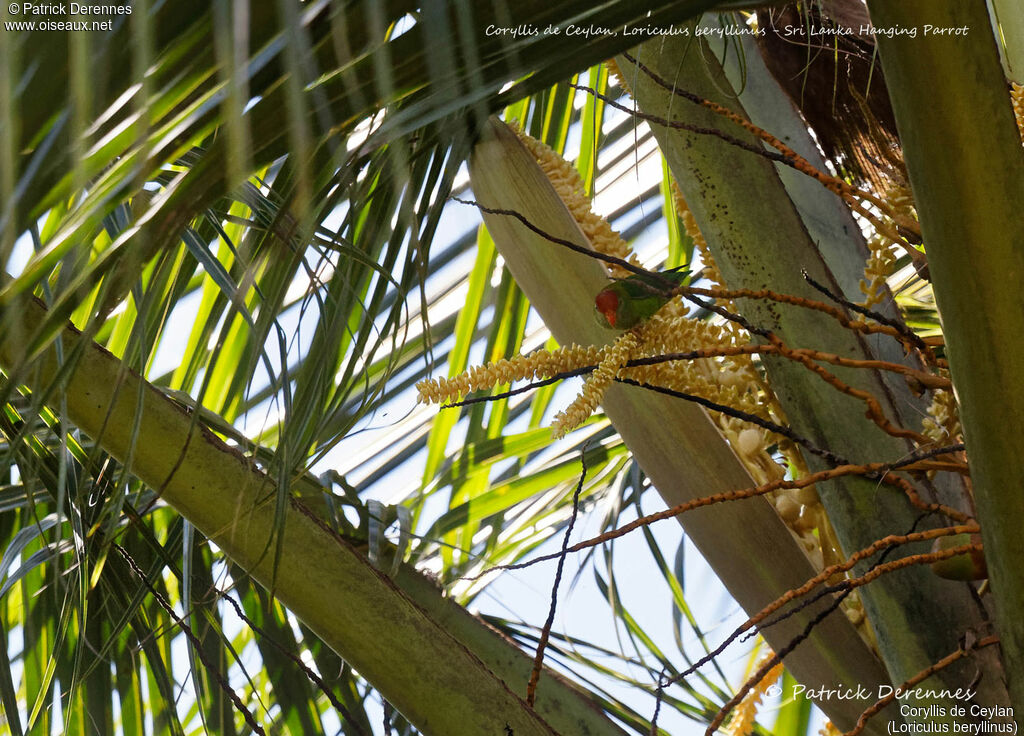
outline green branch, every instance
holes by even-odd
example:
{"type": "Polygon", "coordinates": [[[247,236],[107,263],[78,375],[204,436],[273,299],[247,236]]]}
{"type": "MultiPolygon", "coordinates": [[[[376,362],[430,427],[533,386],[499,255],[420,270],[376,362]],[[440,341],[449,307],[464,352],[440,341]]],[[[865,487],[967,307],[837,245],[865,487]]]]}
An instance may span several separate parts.
{"type": "MultiPolygon", "coordinates": [[[[129,469],[264,586],[272,584],[274,595],[364,677],[424,734],[505,734],[506,724],[516,734],[588,733],[615,736],[622,734],[577,687],[549,674],[541,680],[535,712],[522,700],[530,670],[530,658],[451,602],[414,572],[404,568],[393,580],[368,563],[363,555],[331,532],[327,524],[293,506],[286,511],[283,527],[275,527],[274,498],[276,484],[249,460],[196,423],[189,414],[121,364],[119,360],[69,327],[61,335],[66,354],[81,350],[72,366],[64,366],[58,389],[67,406],[68,418],[119,461],[131,456],[129,469]],[[283,534],[282,554],[275,569],[272,540],[283,534]]],[[[0,339],[0,362],[8,373],[39,391],[50,385],[61,369],[54,347],[46,350],[35,364],[24,366],[23,348],[48,315],[38,301],[27,299],[6,311],[0,339]]]]}

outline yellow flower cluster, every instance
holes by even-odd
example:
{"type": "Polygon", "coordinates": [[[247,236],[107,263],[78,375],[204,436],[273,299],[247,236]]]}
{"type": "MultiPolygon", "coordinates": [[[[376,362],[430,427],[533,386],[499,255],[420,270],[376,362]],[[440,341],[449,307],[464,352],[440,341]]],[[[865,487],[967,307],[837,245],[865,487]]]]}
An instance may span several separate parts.
{"type": "Polygon", "coordinates": [[[866,262],[864,277],[860,283],[860,288],[865,297],[864,306],[870,307],[883,301],[885,297],[887,280],[893,271],[893,266],[897,259],[894,249],[888,238],[876,234],[869,241],[870,254],[866,262]]]}
{"type": "MultiPolygon", "coordinates": [[[[864,279],[860,281],[860,289],[865,295],[864,306],[870,307],[883,301],[887,293],[887,279],[892,274],[894,265],[897,259],[892,243],[887,236],[877,233],[867,241],[870,254],[866,262],[864,279]]],[[[896,216],[905,216],[916,220],[913,198],[908,188],[898,185],[893,185],[883,194],[883,198],[896,216]]]]}
{"type": "MultiPolygon", "coordinates": [[[[637,381],[694,394],[767,419],[771,418],[763,383],[749,355],[668,362],[626,369],[623,374],[637,381]]],[[[695,320],[680,314],[683,308],[671,303],[638,328],[641,339],[639,355],[650,356],[692,351],[696,349],[722,349],[742,346],[750,341],[745,331],[733,322],[717,323],[705,320],[695,320]]]]}
{"type": "Polygon", "coordinates": [[[560,438],[570,431],[584,422],[596,409],[603,398],[605,392],[625,365],[633,356],[639,344],[639,340],[635,332],[625,332],[611,346],[604,351],[604,355],[597,367],[590,375],[586,381],[581,392],[565,411],[557,413],[552,426],[552,432],[556,438],[560,438]]]}
{"type": "Polygon", "coordinates": [[[528,355],[521,355],[474,367],[454,377],[427,379],[416,384],[419,403],[443,403],[453,401],[477,391],[489,390],[499,385],[505,385],[517,380],[532,380],[546,378],[582,367],[595,364],[602,359],[606,349],[592,346],[571,345],[552,351],[542,349],[528,355]]]}
{"type": "Polygon", "coordinates": [[[1011,88],[1011,98],[1016,119],[1017,124],[1022,138],[1022,142],[1024,142],[1024,85],[1016,83],[1012,83],[1011,88]]]}
{"type": "Polygon", "coordinates": [[[954,440],[962,434],[958,406],[955,396],[951,390],[938,389],[933,392],[932,400],[927,412],[929,416],[923,420],[923,434],[937,442],[949,442],[954,440]]]}
{"type": "MultiPolygon", "coordinates": [[[[554,187],[558,195],[580,227],[591,246],[597,252],[627,260],[634,265],[640,265],[639,260],[618,233],[614,231],[606,220],[593,212],[581,178],[574,166],[565,160],[548,146],[525,133],[516,126],[512,126],[522,143],[529,151],[554,187]]],[[[627,270],[615,265],[605,264],[609,276],[624,277],[631,275],[627,270]]]]}
{"type": "Polygon", "coordinates": [[[632,91],[616,61],[612,58],[607,60],[605,64],[611,76],[618,84],[623,91],[632,96],[632,91]]]}
{"type": "MultiPolygon", "coordinates": [[[[785,416],[774,395],[763,381],[749,355],[666,363],[624,369],[621,375],[647,384],[661,386],[697,395],[779,424],[785,424],[785,416]]],[[[637,329],[643,340],[637,355],[660,355],[702,348],[726,348],[747,344],[750,336],[733,322],[721,324],[666,315],[664,310],[637,329]]],[[[840,547],[815,488],[811,486],[803,489],[777,492],[768,497],[818,570],[842,559],[840,547]]],[[[781,453],[802,475],[809,472],[799,449],[790,441],[740,419],[720,414],[716,417],[720,429],[755,482],[761,484],[781,479],[786,472],[767,449],[776,444],[781,453]]],[[[864,616],[856,601],[852,600],[848,616],[859,626],[864,616]]]]}
{"type": "MultiPolygon", "coordinates": [[[[704,275],[715,287],[726,288],[723,277],[717,264],[703,235],[700,231],[690,208],[676,182],[673,178],[672,183],[672,194],[676,211],[682,222],[687,235],[692,239],[696,248],[700,254],[704,269],[704,275]]],[[[719,300],[720,304],[733,311],[735,306],[728,300],[719,300]]]]}
{"type": "MultiPolygon", "coordinates": [[[[783,676],[784,666],[780,661],[769,670],[761,680],[752,688],[735,708],[728,724],[722,731],[728,736],[748,736],[753,732],[758,709],[767,690],[783,676]]],[[[762,658],[761,662],[765,662],[774,655],[770,651],[762,658]]]]}

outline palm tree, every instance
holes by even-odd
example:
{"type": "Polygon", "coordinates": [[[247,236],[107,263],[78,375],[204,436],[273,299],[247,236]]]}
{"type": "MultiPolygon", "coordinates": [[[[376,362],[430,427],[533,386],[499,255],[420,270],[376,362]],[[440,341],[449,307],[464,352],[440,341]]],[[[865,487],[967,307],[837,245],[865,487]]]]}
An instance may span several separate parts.
{"type": "MultiPolygon", "coordinates": [[[[588,649],[566,631],[550,644],[575,666],[575,683],[547,669],[534,692],[532,651],[550,629],[474,618],[464,610],[490,579],[469,580],[489,567],[521,560],[572,523],[578,507],[607,509],[605,529],[655,488],[668,505],[757,484],[701,408],[636,387],[616,387],[604,400],[607,413],[556,445],[542,420],[557,398],[553,387],[442,412],[420,406],[337,472],[318,473],[374,418],[401,406],[419,379],[540,346],[547,336],[528,319],[533,307],[560,343],[607,341],[591,322],[591,302],[603,279],[595,260],[556,247],[551,235],[580,243],[581,233],[532,159],[490,116],[503,111],[559,151],[581,130],[578,166],[591,193],[602,163],[617,144],[637,156],[631,116],[615,127],[602,125],[619,93],[600,61],[636,45],[624,33],[568,36],[567,29],[676,25],[738,4],[710,2],[469,4],[184,2],[175,5],[141,2],[102,31],[62,33],[7,25],[0,39],[3,62],[2,257],[11,273],[2,285],[3,436],[9,483],[3,491],[0,697],[11,732],[372,732],[377,691],[390,730],[442,734],[615,733],[652,730],[650,718],[591,679],[605,674],[647,692],[678,671],[619,602],[613,578],[604,581],[614,612],[657,666],[588,649]],[[464,192],[466,160],[488,228],[446,238],[450,194],[464,192]],[[381,504],[366,491],[395,483],[411,486],[381,504]],[[184,678],[191,677],[195,701],[179,702],[184,678]]],[[[970,461],[969,486],[958,454],[929,482],[919,475],[898,477],[979,523],[992,587],[941,580],[923,567],[886,574],[861,592],[878,652],[823,600],[762,632],[801,683],[900,684],[921,675],[930,686],[975,688],[986,706],[1022,706],[1017,580],[1020,460],[1009,428],[1024,411],[1014,340],[1023,317],[1016,297],[1024,168],[1004,74],[1020,74],[1020,24],[1007,2],[873,0],[867,4],[876,27],[969,28],[970,34],[876,37],[921,229],[970,461]]],[[[809,154],[807,128],[753,46],[698,49],[692,37],[657,38],[617,60],[667,167],[663,187],[638,197],[648,213],[679,184],[728,286],[819,298],[800,271],[853,299],[867,250],[848,207],[814,181],[778,172],[750,131],[727,129],[732,141],[698,132],[729,128],[719,112],[684,104],[679,89],[730,107],[809,154]]],[[[683,516],[685,529],[739,603],[751,614],[814,574],[813,566],[768,503],[753,499],[683,516]]],[[[826,454],[805,472],[828,471],[842,458],[893,465],[915,448],[864,418],[864,403],[790,360],[765,358],[762,365],[795,434],[826,454]]],[[[735,308],[789,345],[905,367],[897,382],[860,368],[835,369],[850,387],[886,396],[883,414],[908,432],[929,399],[914,396],[902,375],[938,376],[883,336],[864,339],[805,308],[739,301],[735,308]]],[[[849,554],[887,535],[950,526],[862,473],[817,484],[842,550],[849,554]]],[[[657,696],[695,719],[709,723],[731,694],[722,673],[657,696]]],[[[879,316],[939,332],[929,287],[917,281],[916,303],[886,301],[879,316]]],[[[845,730],[869,704],[818,696],[819,706],[845,730]]],[[[693,247],[667,204],[671,265],[687,261],[693,247]]],[[[648,535],[677,610],[689,614],[684,589],[648,535]]],[[[776,729],[807,731],[806,701],[795,700],[776,729]]]]}

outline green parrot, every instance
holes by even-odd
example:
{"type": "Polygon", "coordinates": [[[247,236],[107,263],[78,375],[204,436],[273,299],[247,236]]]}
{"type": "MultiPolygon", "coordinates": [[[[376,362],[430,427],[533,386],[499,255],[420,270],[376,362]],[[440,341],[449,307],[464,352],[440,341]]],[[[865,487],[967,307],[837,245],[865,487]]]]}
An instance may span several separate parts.
{"type": "Polygon", "coordinates": [[[649,318],[671,299],[667,294],[670,289],[680,285],[690,276],[690,270],[684,267],[678,267],[670,270],[659,272],[655,275],[637,274],[615,281],[601,290],[595,299],[597,321],[603,326],[626,331],[649,318]]]}

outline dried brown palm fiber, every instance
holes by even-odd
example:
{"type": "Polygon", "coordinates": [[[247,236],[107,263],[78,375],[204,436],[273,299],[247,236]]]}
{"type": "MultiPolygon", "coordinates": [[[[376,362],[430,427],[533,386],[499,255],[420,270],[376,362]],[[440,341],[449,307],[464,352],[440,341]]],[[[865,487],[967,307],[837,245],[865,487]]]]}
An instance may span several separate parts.
{"type": "Polygon", "coordinates": [[[758,25],[766,32],[757,39],[768,69],[797,106],[817,137],[825,156],[843,173],[847,173],[860,183],[881,191],[893,183],[905,183],[906,177],[893,112],[872,35],[860,32],[871,23],[861,0],[822,0],[822,2],[796,3],[758,11],[758,25]],[[803,29],[802,35],[786,29],[803,29]]]}

